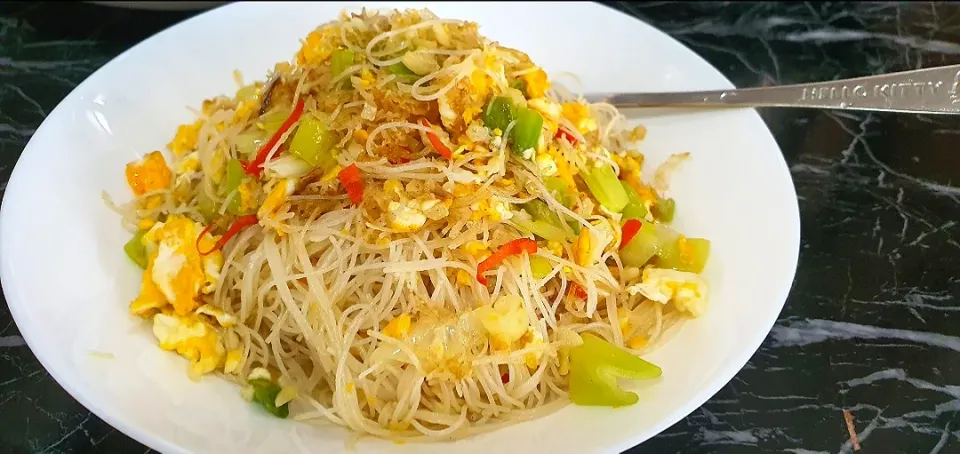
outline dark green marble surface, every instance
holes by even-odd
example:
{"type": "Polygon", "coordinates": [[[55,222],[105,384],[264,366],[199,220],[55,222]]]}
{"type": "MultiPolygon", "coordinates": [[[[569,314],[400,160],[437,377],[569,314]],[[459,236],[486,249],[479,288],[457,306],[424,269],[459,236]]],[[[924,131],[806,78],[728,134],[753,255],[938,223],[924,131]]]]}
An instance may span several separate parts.
{"type": "MultiPolygon", "coordinates": [[[[801,207],[802,245],[796,281],[787,305],[765,343],[743,370],[702,408],[630,453],[818,453],[851,452],[841,412],[848,408],[854,415],[864,453],[960,453],[960,179],[960,118],[779,109],[761,111],[790,165],[801,207]]],[[[740,87],[842,78],[960,62],[960,3],[735,2],[647,3],[614,5],[678,38],[717,67],[740,87]]],[[[22,149],[46,115],[75,85],[126,48],[192,13],[147,12],[107,8],[86,4],[0,2],[0,187],[2,191],[22,149]]],[[[4,304],[0,304],[0,453],[137,453],[150,451],[98,419],[74,400],[44,371],[23,341],[4,304]]]]}

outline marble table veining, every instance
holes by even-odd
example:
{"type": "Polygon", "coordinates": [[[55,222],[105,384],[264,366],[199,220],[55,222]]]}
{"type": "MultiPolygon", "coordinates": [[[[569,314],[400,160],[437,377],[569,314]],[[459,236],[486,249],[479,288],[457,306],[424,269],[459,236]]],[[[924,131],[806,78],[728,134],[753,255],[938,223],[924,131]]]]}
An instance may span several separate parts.
{"type": "MultiPolygon", "coordinates": [[[[743,370],[713,398],[682,421],[629,453],[831,453],[852,451],[841,411],[853,414],[863,453],[960,453],[960,171],[960,117],[767,109],[760,111],[788,161],[801,207],[802,243],[796,279],[785,309],[765,342],[743,370]]],[[[852,77],[960,62],[960,3],[894,2],[688,2],[611,3],[666,32],[706,58],[738,86],[758,86],[852,77]]],[[[4,186],[21,151],[48,112],[79,82],[121,51],[191,13],[115,10],[87,4],[2,2],[0,6],[0,191],[4,186]]],[[[3,303],[0,307],[0,453],[138,453],[150,451],[100,420],[65,393],[30,353],[3,303]]]]}

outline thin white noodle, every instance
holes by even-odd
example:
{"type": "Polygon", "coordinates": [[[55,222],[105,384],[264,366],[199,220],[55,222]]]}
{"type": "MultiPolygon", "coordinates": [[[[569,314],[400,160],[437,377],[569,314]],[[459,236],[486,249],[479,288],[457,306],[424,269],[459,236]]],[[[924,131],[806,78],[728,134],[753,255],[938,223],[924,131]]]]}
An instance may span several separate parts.
{"type": "MultiPolygon", "coordinates": [[[[357,433],[398,440],[428,442],[472,436],[549,414],[568,404],[568,378],[558,368],[565,348],[575,345],[566,334],[590,332],[620,346],[635,335],[645,337],[644,352],[663,342],[686,317],[672,306],[654,303],[624,290],[631,282],[615,248],[600,249],[620,236],[611,214],[598,213],[595,201],[582,195],[570,209],[548,192],[535,162],[512,155],[503,139],[497,147],[484,138],[477,147],[448,125],[436,130],[419,124],[425,102],[437,101],[460,110],[466,84],[457,84],[478,69],[491,78],[490,95],[502,93],[508,81],[503,71],[490,69],[485,59],[492,54],[513,78],[539,68],[521,62],[522,54],[473,37],[463,22],[440,20],[423,10],[418,22],[400,24],[398,17],[362,15],[340,22],[339,37],[343,46],[367,57],[333,78],[329,62],[276,67],[276,75],[286,81],[273,96],[296,105],[302,100],[308,113],[325,119],[338,140],[334,146],[339,166],[357,165],[363,176],[365,198],[354,207],[336,179],[315,169],[298,179],[297,191],[224,245],[220,278],[201,300],[235,318],[235,326],[217,329],[225,348],[239,352],[242,360],[234,374],[217,373],[241,386],[252,369],[263,366],[278,374],[277,382],[298,391],[290,406],[293,419],[348,427],[357,433]],[[476,279],[479,263],[497,247],[524,235],[509,218],[498,219],[473,205],[478,202],[504,202],[516,217],[517,206],[537,199],[584,229],[597,243],[589,261],[574,261],[574,241],[561,245],[562,252],[541,243],[536,253],[510,257],[484,274],[492,285],[480,285],[476,279]],[[518,311],[529,321],[522,342],[494,349],[491,330],[482,322],[478,308],[500,303],[505,296],[519,297],[518,311]],[[411,231],[388,222],[387,205],[392,201],[426,200],[434,197],[447,210],[411,231]],[[444,62],[440,69],[407,86],[383,67],[413,47],[444,62]],[[438,159],[425,134],[434,132],[450,149],[464,147],[454,160],[438,159]],[[397,145],[399,139],[415,160],[396,165],[377,152],[397,145]],[[324,91],[317,83],[350,79],[353,86],[324,91]],[[390,196],[383,188],[385,179],[403,182],[404,190],[390,196]],[[374,87],[356,76],[365,69],[378,76],[374,87]],[[575,284],[586,294],[586,301],[568,295],[575,284]],[[471,186],[453,198],[454,181],[471,186]],[[395,329],[407,315],[412,323],[399,335],[395,329]],[[534,278],[535,260],[548,272],[534,278]],[[489,249],[475,256],[473,242],[489,249]]],[[[222,189],[223,161],[250,158],[238,139],[263,132],[256,115],[239,115],[236,101],[220,96],[200,112],[195,150],[201,170],[191,175],[172,175],[168,187],[139,196],[120,206],[103,193],[104,203],[120,215],[122,226],[133,234],[145,219],[158,221],[179,214],[204,224],[205,200],[229,220],[236,217],[228,208],[240,192],[222,189]]],[[[566,119],[559,120],[584,148],[546,138],[543,145],[557,148],[571,167],[598,161],[616,164],[596,147],[623,156],[628,122],[611,105],[589,104],[598,131],[583,135],[566,119]]],[[[270,162],[298,127],[296,122],[267,153],[270,162]]],[[[263,201],[275,181],[258,180],[253,198],[263,201]]],[[[554,100],[575,98],[557,84],[547,95],[554,100]]],[[[509,122],[501,136],[509,138],[517,123],[509,122]]],[[[574,228],[561,226],[571,238],[574,228]]]]}

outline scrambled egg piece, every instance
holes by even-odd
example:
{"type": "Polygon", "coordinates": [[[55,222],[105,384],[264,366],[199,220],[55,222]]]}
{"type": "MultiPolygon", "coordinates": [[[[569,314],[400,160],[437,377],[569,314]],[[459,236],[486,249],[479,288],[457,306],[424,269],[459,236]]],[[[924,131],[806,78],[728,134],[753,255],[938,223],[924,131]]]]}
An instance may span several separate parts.
{"type": "Polygon", "coordinates": [[[638,182],[641,180],[642,174],[641,170],[643,161],[643,155],[638,155],[634,156],[627,154],[622,156],[616,155],[611,155],[612,160],[617,164],[620,170],[620,178],[629,183],[638,182]]]}
{"type": "Polygon", "coordinates": [[[471,374],[473,354],[480,350],[486,341],[483,330],[472,311],[458,316],[445,310],[429,308],[420,312],[417,321],[412,324],[407,341],[413,346],[413,350],[430,378],[457,380],[471,374]]]}
{"type": "Polygon", "coordinates": [[[489,97],[492,80],[485,72],[476,68],[469,77],[464,77],[458,81],[454,87],[442,96],[437,99],[441,122],[445,128],[453,137],[457,137],[466,132],[468,127],[473,121],[481,116],[489,97]]]}
{"type": "Polygon", "coordinates": [[[586,266],[590,264],[591,253],[592,249],[591,241],[591,237],[589,229],[584,228],[580,232],[576,241],[573,246],[574,262],[581,266],[586,266]]]}
{"type": "Polygon", "coordinates": [[[574,181],[573,176],[576,172],[576,167],[570,165],[564,157],[560,149],[555,146],[551,146],[546,148],[542,154],[549,155],[558,169],[556,175],[562,179],[566,184],[571,194],[577,194],[578,192],[575,180],[574,181]]]}
{"type": "Polygon", "coordinates": [[[126,167],[126,178],[129,185],[135,195],[140,196],[144,194],[169,187],[171,180],[171,172],[162,154],[158,151],[153,151],[140,160],[128,163],[126,167]]]}
{"type": "Polygon", "coordinates": [[[561,242],[552,240],[548,241],[546,246],[548,251],[550,251],[554,256],[563,258],[564,254],[563,244],[561,242]]]}
{"type": "Polygon", "coordinates": [[[200,169],[200,163],[197,152],[190,152],[177,161],[174,165],[174,171],[177,176],[174,185],[174,195],[178,201],[186,201],[190,196],[190,182],[200,169]]]}
{"type": "MultiPolygon", "coordinates": [[[[512,351],[533,346],[541,346],[545,344],[543,336],[531,325],[521,297],[514,295],[500,297],[492,306],[483,306],[473,310],[488,334],[491,348],[495,351],[512,351]]],[[[524,355],[523,360],[528,369],[536,369],[543,354],[541,349],[524,355]]]]}
{"type": "Polygon", "coordinates": [[[427,220],[439,220],[449,216],[449,208],[453,202],[449,200],[441,200],[431,194],[422,195],[412,200],[407,200],[404,192],[400,192],[399,181],[396,186],[388,181],[384,187],[399,195],[400,201],[392,201],[387,204],[387,221],[391,229],[401,232],[409,232],[417,230],[425,224],[427,220]]]}
{"type": "Polygon", "coordinates": [[[361,84],[364,88],[368,88],[373,85],[374,82],[376,82],[376,78],[369,69],[365,68],[361,71],[360,78],[361,84]]]}
{"type": "MultiPolygon", "coordinates": [[[[524,364],[530,369],[536,369],[538,365],[543,352],[541,351],[531,352],[524,355],[524,364]]],[[[543,336],[531,327],[528,330],[528,335],[531,340],[524,347],[536,346],[540,346],[544,345],[543,336]]]]}
{"type": "Polygon", "coordinates": [[[175,165],[175,171],[177,175],[183,175],[198,171],[200,168],[200,160],[197,152],[190,152],[178,160],[175,165]]]}
{"type": "Polygon", "coordinates": [[[173,152],[175,156],[181,156],[194,149],[197,143],[199,131],[203,124],[203,120],[198,120],[191,124],[186,124],[180,125],[172,141],[168,144],[168,148],[173,152]]]}
{"type": "MultiPolygon", "coordinates": [[[[138,308],[143,309],[146,302],[155,299],[156,295],[151,286],[153,284],[179,315],[187,315],[199,306],[197,298],[201,292],[207,294],[213,291],[220,276],[220,270],[223,264],[223,254],[218,250],[206,256],[200,256],[197,246],[197,239],[204,226],[183,216],[173,215],[164,222],[155,224],[143,237],[143,243],[148,253],[148,269],[145,273],[143,287],[146,291],[134,301],[138,308]],[[152,283],[148,284],[147,272],[152,283]]],[[[215,236],[207,235],[200,241],[200,248],[205,250],[211,249],[217,240],[215,236]]]]}
{"type": "Polygon", "coordinates": [[[557,174],[558,170],[558,167],[556,162],[551,155],[547,153],[543,153],[536,156],[535,161],[540,171],[542,176],[549,177],[557,174]]]}
{"type": "Polygon", "coordinates": [[[404,189],[402,184],[399,180],[395,179],[386,179],[383,184],[383,191],[389,194],[400,195],[404,194],[404,189]]]}
{"type": "Polygon", "coordinates": [[[415,199],[404,203],[392,201],[388,204],[388,221],[390,228],[400,232],[409,232],[417,230],[426,223],[427,218],[420,208],[420,204],[415,199]]]}
{"type": "Polygon", "coordinates": [[[634,336],[626,341],[626,346],[631,349],[636,350],[642,349],[648,343],[648,339],[643,336],[634,336]]]}
{"type": "Polygon", "coordinates": [[[409,333],[411,325],[411,315],[404,313],[390,321],[384,328],[382,332],[384,335],[399,339],[405,338],[409,333]]]}
{"type": "Polygon", "coordinates": [[[189,372],[191,377],[196,378],[202,375],[213,371],[224,361],[225,349],[215,328],[193,315],[182,315],[160,313],[153,317],[153,334],[157,338],[162,349],[176,352],[191,362],[189,372]]]}
{"type": "Polygon", "coordinates": [[[500,297],[492,306],[485,306],[477,308],[475,312],[483,326],[488,332],[490,336],[491,347],[496,350],[507,350],[527,333],[529,326],[529,319],[521,297],[514,295],[500,297]]]}
{"type": "Polygon", "coordinates": [[[489,247],[482,241],[476,240],[472,240],[465,243],[462,247],[465,252],[473,257],[479,261],[481,261],[490,255],[489,247]]]}
{"type": "Polygon", "coordinates": [[[269,215],[275,213],[278,209],[296,189],[296,179],[279,179],[269,193],[258,211],[258,217],[264,217],[269,215]]]}
{"type": "Polygon", "coordinates": [[[551,87],[546,74],[541,68],[536,68],[535,70],[524,73],[521,77],[526,85],[526,93],[529,98],[542,98],[545,94],[546,90],[551,87]]]}
{"type": "Polygon", "coordinates": [[[473,213],[472,218],[475,220],[487,219],[491,222],[499,222],[510,219],[514,216],[510,209],[509,204],[497,199],[493,198],[488,200],[482,200],[469,205],[473,213]]]}
{"type": "Polygon", "coordinates": [[[562,116],[571,122],[580,132],[585,134],[597,130],[598,127],[597,122],[591,115],[588,107],[578,102],[567,102],[562,105],[562,116]]]}
{"type": "Polygon", "coordinates": [[[641,282],[626,288],[630,294],[641,294],[651,300],[664,304],[672,301],[677,309],[686,312],[695,317],[702,315],[705,310],[708,290],[705,280],[697,274],[669,269],[663,269],[648,267],[643,270],[641,282]]]}
{"type": "Polygon", "coordinates": [[[297,55],[297,63],[301,65],[308,64],[316,64],[321,63],[330,58],[337,47],[340,40],[339,27],[335,26],[324,26],[315,30],[308,35],[297,55]]]}
{"type": "Polygon", "coordinates": [[[154,257],[148,257],[148,265],[143,274],[140,292],[134,301],[130,303],[130,312],[139,316],[149,316],[166,306],[168,302],[165,296],[153,280],[152,276],[153,272],[154,257]]]}
{"type": "Polygon", "coordinates": [[[554,121],[558,120],[561,115],[562,109],[561,105],[542,98],[538,98],[534,99],[530,99],[527,103],[528,107],[539,112],[544,115],[545,119],[548,119],[554,121]]]}
{"type": "Polygon", "coordinates": [[[466,271],[459,269],[456,272],[456,284],[461,287],[472,287],[475,277],[466,271]]]}
{"type": "Polygon", "coordinates": [[[244,180],[238,187],[237,191],[240,198],[240,211],[244,213],[252,212],[253,210],[257,208],[257,193],[258,185],[256,181],[252,180],[244,180]]]}

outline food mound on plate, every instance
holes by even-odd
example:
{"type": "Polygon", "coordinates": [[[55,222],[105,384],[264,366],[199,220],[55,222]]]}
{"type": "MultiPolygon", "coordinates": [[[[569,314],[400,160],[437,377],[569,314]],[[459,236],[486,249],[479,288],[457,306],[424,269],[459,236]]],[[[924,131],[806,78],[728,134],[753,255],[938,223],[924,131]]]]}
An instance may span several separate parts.
{"type": "Polygon", "coordinates": [[[160,347],[185,357],[192,378],[213,373],[241,384],[241,395],[277,417],[332,422],[360,432],[395,439],[454,439],[546,414],[566,405],[625,406],[639,399],[619,386],[616,378],[653,379],[662,370],[636,356],[655,346],[669,326],[704,313],[708,288],[700,276],[709,252],[708,240],[686,237],[668,227],[676,206],[666,194],[669,174],[687,155],[673,155],[646,180],[641,178],[642,154],[635,149],[646,130],[632,126],[608,103],[591,104],[551,83],[544,71],[524,53],[481,37],[476,23],[438,18],[427,10],[378,13],[343,14],[307,35],[293,61],[277,63],[265,80],[244,85],[239,74],[236,94],[205,100],[195,122],[179,126],[166,154],[156,150],[126,166],[126,179],[136,199],[116,209],[134,235],[123,249],[144,270],[140,291],[128,309],[149,322],[160,347]]]}

